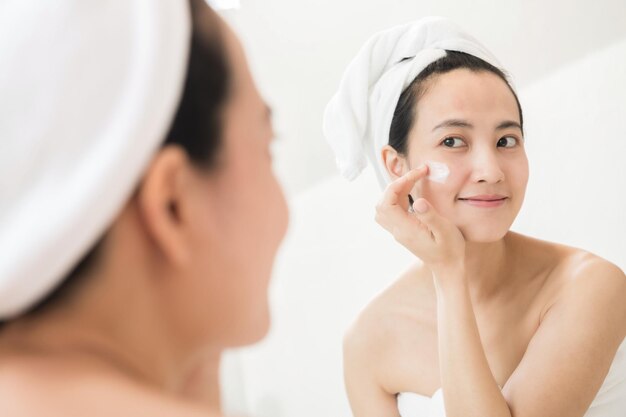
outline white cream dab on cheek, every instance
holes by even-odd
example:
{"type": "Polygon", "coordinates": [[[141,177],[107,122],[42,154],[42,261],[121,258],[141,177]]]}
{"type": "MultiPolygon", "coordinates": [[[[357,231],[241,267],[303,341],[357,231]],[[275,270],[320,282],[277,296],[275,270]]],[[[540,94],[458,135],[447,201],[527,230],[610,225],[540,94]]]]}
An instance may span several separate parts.
{"type": "Polygon", "coordinates": [[[433,161],[426,161],[425,163],[429,168],[429,175],[426,177],[431,181],[439,183],[445,183],[450,173],[448,166],[445,163],[433,161]]]}

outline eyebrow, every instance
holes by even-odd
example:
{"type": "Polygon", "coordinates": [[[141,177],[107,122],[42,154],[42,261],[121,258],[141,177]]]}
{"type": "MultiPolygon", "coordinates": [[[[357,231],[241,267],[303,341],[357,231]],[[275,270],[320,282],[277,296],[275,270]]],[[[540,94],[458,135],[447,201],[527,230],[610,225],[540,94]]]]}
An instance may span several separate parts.
{"type": "MultiPolygon", "coordinates": [[[[474,126],[470,123],[464,120],[460,119],[449,119],[440,123],[432,129],[434,131],[446,127],[456,127],[467,128],[472,129],[474,126]]],[[[522,130],[521,126],[518,122],[510,120],[505,120],[496,126],[496,130],[500,130],[509,128],[513,127],[522,130]]]]}

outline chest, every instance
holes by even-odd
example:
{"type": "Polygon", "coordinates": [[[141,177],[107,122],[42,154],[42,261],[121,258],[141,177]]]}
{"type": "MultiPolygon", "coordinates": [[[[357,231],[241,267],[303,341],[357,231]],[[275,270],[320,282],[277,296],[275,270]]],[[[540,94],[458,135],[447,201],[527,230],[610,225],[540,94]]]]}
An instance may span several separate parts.
{"type": "MultiPolygon", "coordinates": [[[[500,386],[504,386],[522,359],[528,345],[539,325],[543,303],[541,299],[535,298],[529,302],[522,297],[502,304],[494,304],[475,311],[476,319],[481,341],[492,373],[500,386]]],[[[393,391],[400,392],[406,391],[429,396],[441,387],[436,303],[423,303],[417,311],[415,320],[409,320],[407,325],[413,328],[403,331],[403,349],[391,363],[394,368],[391,372],[396,375],[390,379],[397,382],[393,391]],[[431,308],[424,308],[428,304],[431,308]]]]}

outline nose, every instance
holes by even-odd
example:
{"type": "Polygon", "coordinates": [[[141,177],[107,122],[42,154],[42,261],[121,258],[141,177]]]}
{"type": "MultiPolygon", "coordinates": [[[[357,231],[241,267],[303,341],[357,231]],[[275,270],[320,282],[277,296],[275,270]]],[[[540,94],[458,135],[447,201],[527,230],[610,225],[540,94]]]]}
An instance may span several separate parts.
{"type": "Polygon", "coordinates": [[[477,182],[498,183],[503,181],[505,177],[503,172],[500,166],[500,162],[496,148],[480,148],[475,148],[473,153],[472,164],[472,181],[477,182]]]}

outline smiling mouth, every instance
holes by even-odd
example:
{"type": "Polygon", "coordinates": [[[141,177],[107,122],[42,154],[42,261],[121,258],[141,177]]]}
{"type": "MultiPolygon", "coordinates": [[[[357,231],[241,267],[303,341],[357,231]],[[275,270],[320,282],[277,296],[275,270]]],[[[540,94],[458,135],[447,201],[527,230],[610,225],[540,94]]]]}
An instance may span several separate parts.
{"type": "Polygon", "coordinates": [[[479,201],[484,202],[497,201],[501,201],[506,199],[509,197],[501,197],[503,198],[485,199],[480,199],[462,198],[458,198],[459,200],[470,201],[479,201]]]}
{"type": "Polygon", "coordinates": [[[503,197],[499,198],[482,198],[478,199],[464,198],[458,198],[465,204],[478,208],[497,208],[503,206],[508,197],[503,197]]]}

